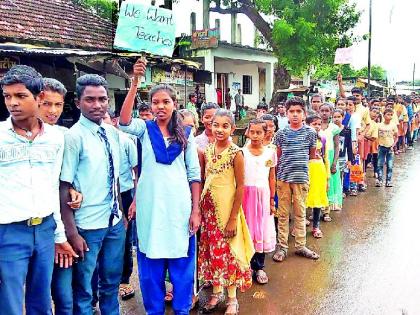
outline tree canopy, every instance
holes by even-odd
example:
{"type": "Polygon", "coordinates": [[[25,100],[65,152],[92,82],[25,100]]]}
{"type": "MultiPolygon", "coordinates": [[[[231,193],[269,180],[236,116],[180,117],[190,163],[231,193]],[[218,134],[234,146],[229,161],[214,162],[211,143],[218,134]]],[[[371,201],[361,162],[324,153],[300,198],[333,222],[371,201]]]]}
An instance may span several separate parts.
{"type": "Polygon", "coordinates": [[[279,65],[289,72],[300,75],[313,65],[318,66],[332,64],[336,48],[349,46],[355,41],[360,39],[355,36],[352,30],[360,20],[360,13],[356,8],[355,4],[348,0],[210,0],[212,3],[210,11],[228,14],[233,13],[242,13],[248,16],[261,34],[265,41],[273,50],[279,61],[279,65]],[[274,18],[267,19],[267,15],[274,18]]]}
{"type": "MultiPolygon", "coordinates": [[[[318,67],[314,75],[315,79],[331,80],[335,80],[338,72],[341,72],[343,78],[355,78],[359,77],[366,78],[368,77],[368,68],[366,67],[357,70],[353,68],[349,65],[325,65],[318,67]]],[[[373,80],[384,81],[387,79],[387,75],[386,70],[379,65],[371,65],[371,77],[373,80]]]]}
{"type": "Polygon", "coordinates": [[[83,7],[103,18],[108,20],[112,22],[116,25],[118,18],[118,2],[111,0],[73,0],[74,3],[83,7]]]}

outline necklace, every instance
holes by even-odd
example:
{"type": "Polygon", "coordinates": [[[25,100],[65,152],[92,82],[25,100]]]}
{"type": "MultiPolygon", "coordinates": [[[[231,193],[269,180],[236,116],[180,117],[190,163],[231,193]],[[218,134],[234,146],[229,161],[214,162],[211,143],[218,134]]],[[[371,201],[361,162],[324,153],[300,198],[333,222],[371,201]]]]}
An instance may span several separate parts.
{"type": "Polygon", "coordinates": [[[24,131],[25,132],[25,136],[28,138],[31,138],[33,136],[33,132],[27,128],[21,127],[19,126],[14,122],[15,127],[19,129],[24,131]]]}

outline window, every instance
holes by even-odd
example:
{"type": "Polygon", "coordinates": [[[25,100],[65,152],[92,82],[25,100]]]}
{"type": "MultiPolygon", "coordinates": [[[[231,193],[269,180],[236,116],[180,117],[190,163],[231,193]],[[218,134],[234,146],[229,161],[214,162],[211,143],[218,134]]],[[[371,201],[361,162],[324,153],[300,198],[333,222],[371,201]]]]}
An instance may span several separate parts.
{"type": "Polygon", "coordinates": [[[243,94],[252,94],[252,76],[248,75],[243,75],[243,80],[242,84],[243,88],[243,94]]]}
{"type": "Polygon", "coordinates": [[[191,33],[192,34],[195,30],[196,32],[196,13],[194,12],[192,12],[190,16],[191,33]]]}

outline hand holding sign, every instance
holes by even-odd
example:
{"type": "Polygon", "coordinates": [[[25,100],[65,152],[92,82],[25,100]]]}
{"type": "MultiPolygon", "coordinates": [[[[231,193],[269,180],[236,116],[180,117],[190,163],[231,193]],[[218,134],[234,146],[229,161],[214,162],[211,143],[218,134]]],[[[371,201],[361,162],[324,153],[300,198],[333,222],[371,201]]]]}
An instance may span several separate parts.
{"type": "Polygon", "coordinates": [[[137,52],[142,51],[157,55],[172,57],[175,41],[175,23],[172,11],[153,6],[149,6],[139,3],[135,0],[125,0],[121,5],[120,10],[118,24],[114,41],[114,47],[119,49],[137,52]]]}
{"type": "Polygon", "coordinates": [[[133,67],[133,75],[136,79],[137,78],[143,77],[146,71],[147,60],[144,58],[139,58],[136,62],[133,67]]]}

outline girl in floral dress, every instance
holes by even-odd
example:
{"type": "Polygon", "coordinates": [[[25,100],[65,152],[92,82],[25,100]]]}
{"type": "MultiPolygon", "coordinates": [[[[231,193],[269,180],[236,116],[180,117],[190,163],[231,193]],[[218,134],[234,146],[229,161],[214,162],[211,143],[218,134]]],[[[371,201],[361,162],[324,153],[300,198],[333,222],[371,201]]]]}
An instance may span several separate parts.
{"type": "Polygon", "coordinates": [[[205,149],[205,182],[201,200],[202,222],[198,262],[199,274],[199,279],[213,286],[213,293],[211,298],[203,308],[203,312],[211,312],[224,300],[223,289],[227,287],[228,295],[226,315],[238,314],[239,306],[236,296],[237,287],[243,292],[252,285],[252,276],[250,266],[251,259],[254,254],[254,249],[243,211],[241,206],[243,194],[244,180],[244,158],[238,147],[229,140],[235,127],[233,114],[229,111],[220,108],[215,114],[212,125],[212,130],[216,140],[205,149]]]}
{"type": "Polygon", "coordinates": [[[275,211],[274,203],[275,185],[275,166],[277,163],[277,156],[276,152],[263,144],[267,128],[266,121],[258,119],[250,120],[247,132],[250,143],[243,148],[245,163],[245,188],[243,200],[243,207],[247,223],[249,228],[256,252],[251,261],[251,267],[255,274],[256,281],[260,284],[264,284],[268,283],[268,277],[264,270],[265,260],[265,254],[275,250],[276,242],[276,235],[273,215],[275,211]]]}

